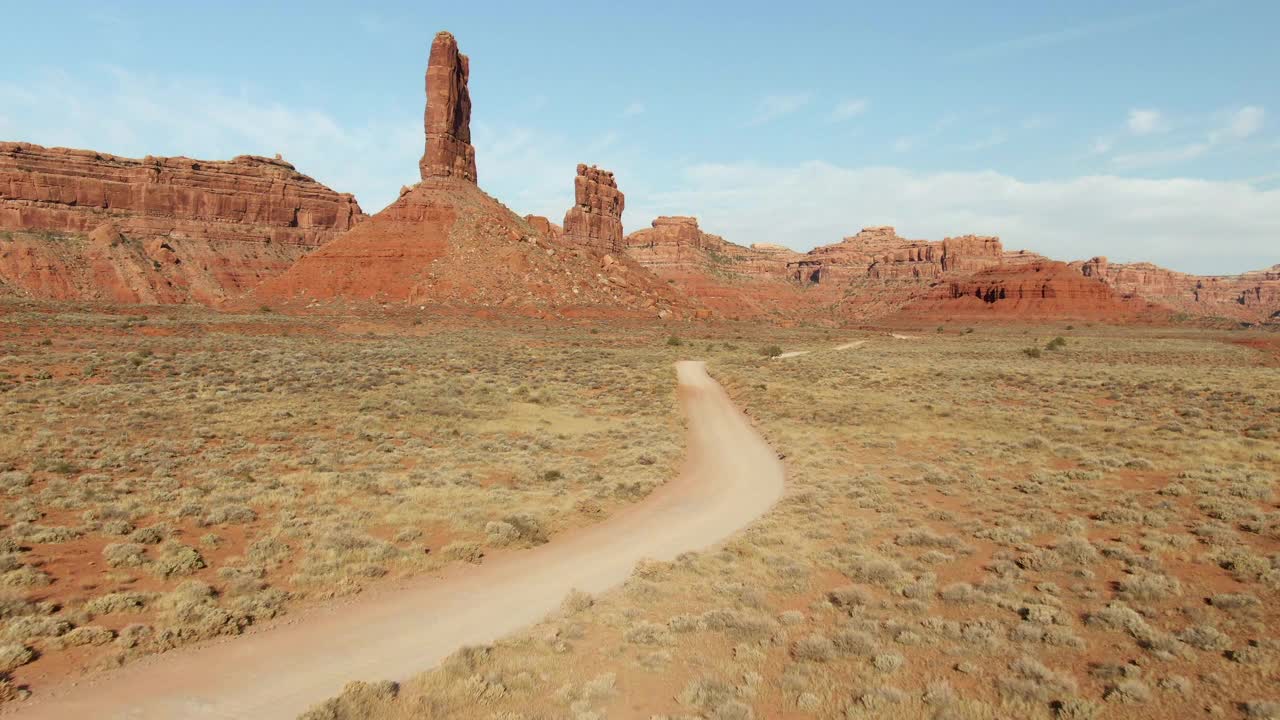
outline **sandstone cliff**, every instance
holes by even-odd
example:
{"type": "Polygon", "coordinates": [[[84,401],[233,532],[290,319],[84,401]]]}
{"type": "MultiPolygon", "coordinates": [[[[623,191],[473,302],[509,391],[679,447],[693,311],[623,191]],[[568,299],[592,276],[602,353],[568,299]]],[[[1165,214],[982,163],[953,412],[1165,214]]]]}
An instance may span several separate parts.
{"type": "Polygon", "coordinates": [[[130,303],[219,302],[279,273],[303,255],[354,226],[364,217],[353,196],[335,192],[300,173],[286,161],[245,155],[226,162],[154,157],[137,160],[83,150],[48,148],[26,143],[0,143],[0,273],[16,291],[32,297],[71,300],[100,300],[130,303]]]}
{"type": "Polygon", "coordinates": [[[994,267],[943,282],[933,287],[925,296],[913,301],[902,308],[900,316],[912,319],[1024,320],[1077,319],[1122,321],[1135,319],[1150,309],[1141,299],[1125,297],[1097,278],[1086,277],[1065,263],[1046,261],[994,267]]]}
{"type": "Polygon", "coordinates": [[[1230,276],[1196,276],[1166,269],[1150,263],[1110,264],[1106,257],[1094,257],[1089,260],[1072,264],[1083,276],[1100,279],[1122,294],[1135,296],[1189,315],[1222,317],[1255,322],[1270,320],[1280,309],[1280,264],[1269,269],[1230,276]]]}
{"type": "Polygon", "coordinates": [[[651,227],[636,231],[626,237],[626,253],[660,277],[726,318],[793,318],[805,304],[804,293],[799,286],[786,280],[787,262],[800,254],[782,246],[744,247],[731,243],[719,236],[701,231],[696,218],[685,216],[663,216],[652,221],[651,227]]]}

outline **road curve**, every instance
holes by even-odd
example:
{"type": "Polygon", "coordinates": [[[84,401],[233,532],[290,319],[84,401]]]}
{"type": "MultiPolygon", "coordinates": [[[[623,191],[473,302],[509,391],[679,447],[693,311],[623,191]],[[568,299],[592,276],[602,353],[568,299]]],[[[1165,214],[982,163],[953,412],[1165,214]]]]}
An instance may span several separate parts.
{"type": "Polygon", "coordinates": [[[403,679],[433,666],[460,646],[488,643],[546,617],[573,587],[594,594],[621,584],[641,558],[665,559],[718,543],[766,512],[781,497],[784,470],[777,456],[698,361],[676,363],[680,403],[687,419],[686,457],[681,474],[638,504],[625,508],[603,523],[559,534],[549,543],[530,550],[501,553],[476,566],[449,569],[437,577],[417,579],[398,589],[361,596],[351,602],[324,605],[237,638],[179,649],[41,693],[15,708],[14,718],[132,720],[289,719],[339,692],[349,680],[403,679]]]}

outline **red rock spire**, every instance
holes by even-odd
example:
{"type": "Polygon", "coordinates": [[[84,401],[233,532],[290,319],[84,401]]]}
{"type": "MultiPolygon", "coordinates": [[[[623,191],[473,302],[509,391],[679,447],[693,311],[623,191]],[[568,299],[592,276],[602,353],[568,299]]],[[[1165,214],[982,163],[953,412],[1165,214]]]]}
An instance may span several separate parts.
{"type": "Polygon", "coordinates": [[[460,54],[454,36],[445,30],[437,34],[432,44],[425,81],[427,102],[424,114],[425,150],[419,165],[423,181],[435,177],[456,177],[475,183],[477,178],[474,149],[472,145],[469,127],[471,104],[468,87],[469,63],[467,56],[460,54]]]}

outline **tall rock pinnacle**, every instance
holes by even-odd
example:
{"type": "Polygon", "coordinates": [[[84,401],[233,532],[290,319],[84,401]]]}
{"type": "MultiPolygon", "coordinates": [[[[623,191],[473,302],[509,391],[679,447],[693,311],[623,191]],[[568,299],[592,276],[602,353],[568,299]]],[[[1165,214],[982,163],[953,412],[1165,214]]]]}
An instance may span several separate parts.
{"type": "Polygon", "coordinates": [[[625,248],[621,218],[625,203],[625,196],[618,189],[613,173],[579,163],[575,180],[575,204],[566,214],[564,221],[564,235],[582,244],[607,253],[621,253],[625,248]]]}
{"type": "Polygon", "coordinates": [[[427,103],[424,115],[425,137],[425,151],[420,163],[421,178],[425,180],[435,177],[457,177],[474,183],[477,179],[475,156],[469,129],[471,102],[468,88],[469,62],[467,56],[459,53],[456,40],[450,32],[442,31],[436,35],[432,44],[425,82],[427,103]]]}

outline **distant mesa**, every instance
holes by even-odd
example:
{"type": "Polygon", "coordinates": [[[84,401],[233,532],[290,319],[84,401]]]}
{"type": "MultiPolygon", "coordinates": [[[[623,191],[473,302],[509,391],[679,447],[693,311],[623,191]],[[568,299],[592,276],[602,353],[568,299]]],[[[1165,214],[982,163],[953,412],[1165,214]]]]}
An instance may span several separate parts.
{"type": "Polygon", "coordinates": [[[1064,262],[1041,261],[1036,263],[1003,265],[988,268],[966,276],[954,278],[935,286],[927,295],[906,305],[901,312],[902,316],[912,318],[987,320],[1027,320],[1074,319],[1104,321],[1131,321],[1149,313],[1151,308],[1141,299],[1123,296],[1097,277],[1088,277],[1064,262]]]}
{"type": "Polygon", "coordinates": [[[92,151],[45,147],[27,143],[0,142],[0,228],[8,239],[0,248],[0,274],[12,293],[40,299],[109,301],[119,303],[217,303],[238,295],[288,268],[300,257],[360,223],[365,217],[353,195],[332,191],[278,158],[240,156],[226,162],[176,157],[125,158],[92,151]]]}

